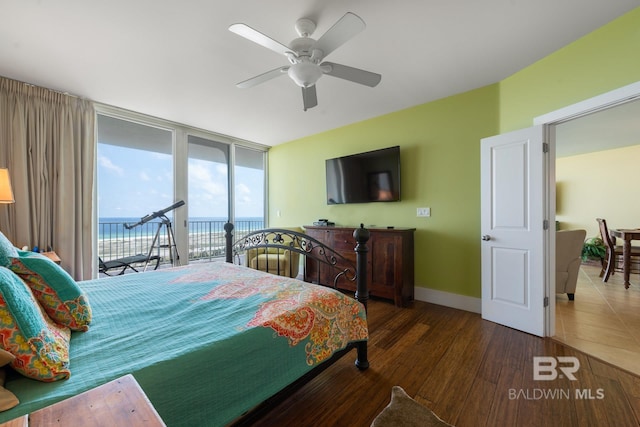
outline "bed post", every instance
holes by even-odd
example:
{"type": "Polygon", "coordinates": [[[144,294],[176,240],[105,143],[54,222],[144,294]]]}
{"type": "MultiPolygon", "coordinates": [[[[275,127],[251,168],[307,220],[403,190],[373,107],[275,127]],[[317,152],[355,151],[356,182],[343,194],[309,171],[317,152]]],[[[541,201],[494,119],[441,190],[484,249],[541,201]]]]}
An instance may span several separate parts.
{"type": "MultiPolygon", "coordinates": [[[[370,236],[370,232],[361,224],[359,229],[354,230],[353,235],[356,241],[356,245],[355,249],[356,255],[356,264],[357,286],[355,296],[357,300],[363,304],[366,311],[369,294],[367,283],[367,256],[368,248],[366,244],[370,236]]],[[[357,342],[357,358],[355,363],[359,370],[363,370],[369,367],[367,352],[367,341],[357,342]]]]}
{"type": "Polygon", "coordinates": [[[228,264],[233,262],[232,246],[233,242],[233,236],[232,232],[234,228],[233,224],[229,222],[224,224],[225,236],[225,260],[228,264]]]}

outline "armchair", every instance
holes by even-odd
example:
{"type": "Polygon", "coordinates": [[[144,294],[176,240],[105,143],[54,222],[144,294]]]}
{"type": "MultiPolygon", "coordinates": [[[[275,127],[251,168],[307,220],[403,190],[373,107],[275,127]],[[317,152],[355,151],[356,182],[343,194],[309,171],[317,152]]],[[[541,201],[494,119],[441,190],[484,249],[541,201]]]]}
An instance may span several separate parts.
{"type": "MultiPolygon", "coordinates": [[[[250,249],[246,253],[246,265],[251,268],[282,276],[292,277],[294,278],[298,276],[299,272],[300,253],[286,249],[287,246],[299,244],[298,240],[293,240],[292,237],[286,234],[278,235],[283,240],[276,243],[284,247],[273,248],[275,247],[250,249]]],[[[305,232],[302,228],[297,227],[282,228],[282,230],[289,230],[301,233],[305,232]]]]}
{"type": "Polygon", "coordinates": [[[586,230],[562,230],[556,232],[556,293],[567,293],[569,300],[574,300],[575,292],[579,270],[581,263],[581,255],[582,249],[586,236],[586,230]]]}

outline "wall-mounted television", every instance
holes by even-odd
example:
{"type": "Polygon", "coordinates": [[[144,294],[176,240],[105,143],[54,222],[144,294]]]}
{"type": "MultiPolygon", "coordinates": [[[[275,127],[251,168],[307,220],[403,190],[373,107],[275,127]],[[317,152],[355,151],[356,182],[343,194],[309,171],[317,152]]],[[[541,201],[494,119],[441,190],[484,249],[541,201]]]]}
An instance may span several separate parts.
{"type": "Polygon", "coordinates": [[[327,204],[363,203],[374,202],[388,202],[400,200],[400,146],[396,146],[387,148],[330,159],[326,160],[326,176],[327,204]]]}

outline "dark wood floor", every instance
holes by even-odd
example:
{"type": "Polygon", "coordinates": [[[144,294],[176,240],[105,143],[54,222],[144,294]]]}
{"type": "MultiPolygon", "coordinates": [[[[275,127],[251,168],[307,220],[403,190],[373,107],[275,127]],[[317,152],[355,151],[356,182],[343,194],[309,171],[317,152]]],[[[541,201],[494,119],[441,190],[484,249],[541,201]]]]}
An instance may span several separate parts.
{"type": "Polygon", "coordinates": [[[411,308],[400,309],[387,302],[370,300],[368,315],[370,332],[369,353],[370,368],[362,373],[354,366],[355,350],[347,354],[272,410],[255,425],[262,426],[368,426],[379,412],[389,403],[391,387],[398,384],[419,402],[430,408],[444,420],[457,426],[638,426],[640,418],[640,378],[551,340],[532,336],[483,320],[476,314],[421,302],[414,302],[411,308]],[[581,364],[574,382],[565,377],[550,381],[533,381],[533,356],[576,356],[581,364]]]}

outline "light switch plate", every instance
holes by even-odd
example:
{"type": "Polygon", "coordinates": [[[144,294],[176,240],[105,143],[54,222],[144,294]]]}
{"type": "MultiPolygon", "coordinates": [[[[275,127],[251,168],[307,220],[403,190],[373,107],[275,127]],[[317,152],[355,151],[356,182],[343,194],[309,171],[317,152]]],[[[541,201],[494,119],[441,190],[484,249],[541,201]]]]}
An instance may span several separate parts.
{"type": "Polygon", "coordinates": [[[431,216],[431,212],[430,207],[419,207],[421,208],[417,208],[417,217],[429,217],[431,216]]]}

